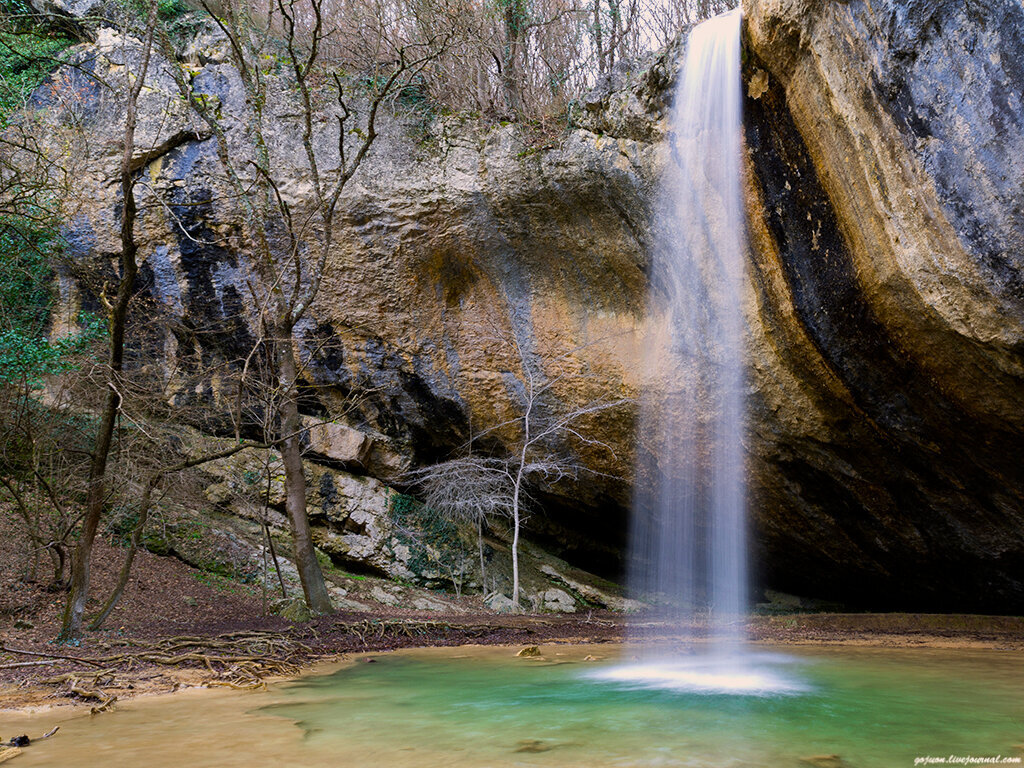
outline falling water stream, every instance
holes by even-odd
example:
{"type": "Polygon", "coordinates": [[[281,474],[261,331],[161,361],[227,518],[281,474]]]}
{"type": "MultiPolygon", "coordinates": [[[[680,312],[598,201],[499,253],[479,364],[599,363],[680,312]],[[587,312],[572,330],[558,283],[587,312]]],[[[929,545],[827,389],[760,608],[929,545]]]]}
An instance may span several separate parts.
{"type": "Polygon", "coordinates": [[[725,690],[771,687],[784,684],[773,675],[750,668],[741,627],[746,606],[745,485],[742,442],[744,431],[744,351],[742,302],[746,243],[740,176],[741,130],[740,53],[740,9],[698,24],[690,33],[671,118],[667,160],[659,206],[650,315],[652,328],[646,362],[651,385],[643,404],[641,461],[633,527],[630,585],[637,597],[655,603],[657,622],[640,623],[635,632],[643,664],[614,671],[622,677],[673,686],[688,685],[725,690]],[[652,632],[677,637],[675,649],[650,642],[652,632]],[[696,633],[707,641],[681,650],[679,638],[696,633]]]}

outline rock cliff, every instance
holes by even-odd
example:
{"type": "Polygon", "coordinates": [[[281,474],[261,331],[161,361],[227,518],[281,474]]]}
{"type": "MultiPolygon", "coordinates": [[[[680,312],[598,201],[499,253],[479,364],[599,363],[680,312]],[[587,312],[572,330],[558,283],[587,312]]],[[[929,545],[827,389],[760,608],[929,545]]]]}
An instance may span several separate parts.
{"type": "Polygon", "coordinates": [[[861,604],[1014,611],[1024,608],[1024,329],[1024,12],[1020,3],[818,2],[745,2],[749,87],[746,105],[753,291],[751,306],[757,409],[754,450],[761,504],[758,539],[769,580],[780,585],[829,584],[835,595],[861,604]]]}
{"type": "MultiPolygon", "coordinates": [[[[777,588],[869,606],[1024,611],[1024,198],[1024,10],[1016,0],[982,4],[752,0],[745,4],[747,185],[751,239],[750,288],[744,304],[750,324],[750,468],[757,557],[765,582],[777,588]]],[[[608,394],[634,396],[643,386],[642,352],[649,283],[650,212],[665,154],[662,139],[676,56],[671,51],[612,77],[583,101],[564,137],[552,143],[520,129],[404,110],[392,117],[345,196],[324,287],[301,334],[311,414],[345,414],[348,464],[388,481],[403,466],[444,457],[471,433],[506,421],[522,404],[523,364],[540,373],[568,364],[577,374],[559,379],[544,406],[556,412],[608,394]]],[[[168,356],[199,347],[210,360],[243,350],[257,332],[245,285],[246,257],[213,146],[176,104],[175,85],[159,66],[143,100],[139,168],[151,192],[140,223],[146,290],[181,318],[183,331],[167,343],[168,356]]],[[[542,505],[531,528],[576,563],[614,573],[625,541],[635,441],[632,410],[620,408],[585,425],[605,446],[562,444],[593,472],[535,491],[542,505]]],[[[69,217],[67,239],[74,258],[61,283],[69,310],[94,300],[80,264],[108,265],[116,248],[118,111],[72,70],[59,72],[35,102],[83,125],[91,138],[76,150],[80,196],[69,217]]],[[[224,46],[210,30],[199,30],[186,52],[197,88],[217,99],[229,123],[242,98],[224,46]]],[[[298,119],[281,100],[271,151],[287,177],[281,193],[297,202],[310,193],[297,154],[298,119]]],[[[107,31],[79,50],[80,64],[104,76],[131,54],[107,31]]],[[[241,129],[230,132],[239,153],[247,151],[241,129]]]]}

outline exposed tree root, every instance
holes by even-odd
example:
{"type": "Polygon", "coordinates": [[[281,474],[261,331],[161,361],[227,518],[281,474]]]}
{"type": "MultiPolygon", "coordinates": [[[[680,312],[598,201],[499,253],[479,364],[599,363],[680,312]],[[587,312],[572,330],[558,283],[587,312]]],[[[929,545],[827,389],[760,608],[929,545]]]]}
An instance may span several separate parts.
{"type": "Polygon", "coordinates": [[[264,688],[268,677],[298,674],[303,665],[315,657],[314,650],[285,632],[244,631],[222,634],[215,637],[181,636],[153,640],[119,639],[99,642],[97,647],[116,652],[87,658],[5,648],[0,649],[9,653],[48,657],[43,661],[17,662],[13,665],[67,663],[90,665],[96,669],[67,672],[44,679],[41,683],[55,687],[54,695],[99,702],[92,708],[93,714],[111,709],[117,698],[100,687],[117,687],[118,677],[131,678],[140,668],[151,667],[203,668],[209,674],[203,681],[203,685],[247,689],[264,688]]]}
{"type": "MultiPolygon", "coordinates": [[[[439,620],[387,619],[367,619],[362,621],[348,624],[343,627],[346,632],[359,638],[364,646],[369,645],[371,640],[380,641],[386,636],[402,636],[410,638],[441,635],[447,633],[457,633],[462,637],[470,638],[483,636],[493,631],[495,626],[487,624],[469,624],[451,623],[439,620]]],[[[528,628],[523,629],[529,634],[532,630],[528,628]]]]}
{"type": "MultiPolygon", "coordinates": [[[[43,658],[27,662],[12,662],[10,666],[59,664],[71,670],[38,681],[54,689],[52,695],[96,703],[92,711],[97,713],[109,710],[118,698],[110,691],[131,689],[140,676],[164,677],[159,669],[195,669],[203,671],[200,685],[250,691],[265,688],[269,677],[295,676],[306,665],[324,653],[316,624],[301,624],[282,631],[236,631],[209,637],[186,635],[153,639],[117,638],[93,641],[90,645],[96,655],[80,656],[13,649],[0,646],[0,651],[43,658]],[[92,669],[73,669],[78,665],[86,665],[92,669]]],[[[366,618],[335,623],[327,630],[336,637],[338,633],[351,636],[355,642],[347,646],[366,649],[417,644],[420,639],[446,638],[455,642],[485,637],[495,631],[495,625],[487,623],[467,624],[441,620],[393,618],[366,618]]],[[[551,622],[535,621],[532,626],[519,626],[526,635],[551,622]]]]}

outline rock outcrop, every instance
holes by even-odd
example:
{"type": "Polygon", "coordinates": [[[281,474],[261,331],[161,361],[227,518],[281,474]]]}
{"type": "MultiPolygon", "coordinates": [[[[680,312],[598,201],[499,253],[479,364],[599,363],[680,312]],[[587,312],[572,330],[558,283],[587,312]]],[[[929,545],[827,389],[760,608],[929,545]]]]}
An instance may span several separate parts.
{"type": "MultiPolygon", "coordinates": [[[[325,458],[391,481],[411,464],[443,459],[470,436],[521,413],[525,360],[539,380],[568,370],[546,394],[544,407],[555,413],[591,400],[635,394],[639,389],[646,285],[647,205],[653,194],[657,123],[665,92],[648,73],[634,92],[610,94],[630,139],[576,129],[555,149],[514,126],[488,126],[456,117],[431,121],[414,111],[391,116],[380,129],[382,134],[342,198],[336,241],[317,301],[300,332],[309,415],[341,414],[367,441],[342,447],[342,427],[310,434],[309,449],[325,458]]],[[[166,63],[156,57],[140,106],[137,161],[145,185],[138,231],[145,291],[181,321],[164,348],[170,357],[200,354],[204,365],[243,356],[260,333],[247,283],[251,265],[213,142],[183,107],[166,63]]],[[[53,132],[84,128],[73,153],[78,196],[70,201],[66,240],[70,258],[62,282],[67,323],[84,307],[94,306],[119,247],[116,172],[124,107],[96,92],[93,79],[67,68],[36,93],[35,106],[49,109],[53,132]]],[[[616,571],[630,494],[632,412],[628,407],[604,413],[584,425],[594,442],[567,441],[551,446],[575,457],[586,469],[580,482],[533,488],[548,514],[534,516],[533,529],[587,566],[616,571]]],[[[215,100],[239,157],[250,151],[240,116],[245,108],[238,78],[216,33],[207,29],[183,50],[195,87],[215,100]]],[[[298,208],[311,192],[295,137],[300,128],[285,85],[275,83],[276,120],[269,137],[282,195],[298,208]]],[[[80,49],[77,64],[99,78],[117,76],[127,57],[137,56],[137,44],[100,29],[96,44],[80,49]]],[[[488,437],[495,451],[514,434],[499,430],[488,437]]]]}
{"type": "MultiPolygon", "coordinates": [[[[749,452],[758,558],[766,582],[783,590],[871,606],[1024,611],[1024,197],[1024,11],[1016,0],[981,4],[751,0],[745,4],[747,185],[752,246],[749,296],[752,404],[749,452]]],[[[345,192],[326,279],[301,336],[310,414],[347,414],[348,427],[309,435],[312,451],[349,469],[391,480],[408,465],[444,457],[471,433],[504,422],[522,406],[523,360],[539,374],[566,365],[576,372],[553,385],[544,406],[554,412],[609,394],[635,396],[642,387],[652,205],[664,159],[664,121],[674,70],[670,53],[631,70],[620,70],[575,111],[575,127],[552,149],[518,128],[407,113],[390,118],[366,163],[345,192]]],[[[200,346],[208,359],[228,358],[258,333],[245,282],[247,255],[212,144],[178,105],[174,84],[158,61],[141,109],[139,168],[151,192],[139,225],[147,290],[194,331],[168,340],[168,355],[200,346]]],[[[543,508],[530,527],[574,562],[614,572],[625,540],[634,449],[633,412],[627,409],[603,414],[585,426],[601,445],[567,441],[559,447],[594,472],[534,490],[543,508]]],[[[73,70],[63,70],[37,94],[35,105],[72,116],[91,136],[77,151],[79,199],[65,235],[74,260],[108,269],[116,238],[119,107],[73,70]]],[[[184,50],[196,88],[216,100],[229,125],[244,106],[223,42],[207,29],[184,50]]],[[[298,153],[298,121],[282,96],[270,150],[283,174],[282,195],[298,204],[310,191],[298,153]]],[[[124,43],[103,31],[79,63],[104,76],[122,65],[124,43]]],[[[69,269],[62,282],[69,313],[95,299],[83,270],[69,269]]],[[[248,150],[238,123],[229,133],[240,154],[248,150]]],[[[492,449],[509,436],[498,430],[492,449]]]]}
{"type": "Polygon", "coordinates": [[[977,3],[763,1],[744,3],[748,49],[746,117],[754,293],[750,307],[756,386],[755,457],[761,512],[758,516],[760,556],[772,584],[805,590],[816,582],[833,595],[864,605],[1000,611],[1024,610],[1024,280],[1024,7],[1015,0],[977,3]]]}

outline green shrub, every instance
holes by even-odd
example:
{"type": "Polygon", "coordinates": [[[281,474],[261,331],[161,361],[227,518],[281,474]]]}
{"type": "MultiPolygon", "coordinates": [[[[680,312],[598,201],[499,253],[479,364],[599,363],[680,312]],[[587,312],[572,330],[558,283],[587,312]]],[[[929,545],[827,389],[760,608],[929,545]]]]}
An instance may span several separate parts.
{"type": "MultiPolygon", "coordinates": [[[[22,20],[22,14],[9,11],[0,15],[0,73],[0,130],[7,125],[13,112],[21,108],[32,91],[39,86],[48,75],[62,63],[64,51],[75,42],[68,38],[49,32],[32,21],[22,20]]],[[[19,0],[15,0],[14,6],[22,4],[19,0]]]]}
{"type": "Polygon", "coordinates": [[[74,368],[76,356],[105,333],[104,323],[97,317],[83,314],[79,319],[79,333],[51,340],[46,333],[53,302],[53,276],[49,261],[59,247],[54,232],[42,229],[27,219],[8,218],[0,218],[0,385],[25,382],[34,388],[44,377],[74,368]]]}

